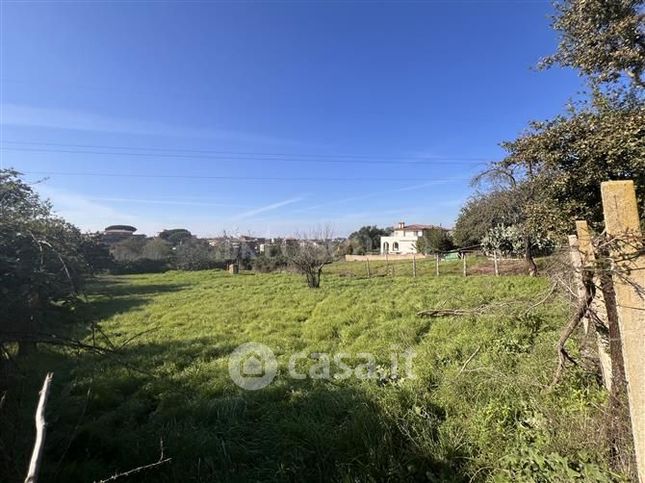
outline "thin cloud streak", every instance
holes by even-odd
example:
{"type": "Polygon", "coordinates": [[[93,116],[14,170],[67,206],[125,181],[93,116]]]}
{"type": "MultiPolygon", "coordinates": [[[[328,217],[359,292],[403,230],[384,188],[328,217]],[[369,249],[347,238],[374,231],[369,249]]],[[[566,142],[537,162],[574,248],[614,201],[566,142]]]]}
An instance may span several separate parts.
{"type": "Polygon", "coordinates": [[[232,217],[232,219],[241,219],[253,217],[253,216],[280,208],[284,206],[298,202],[302,200],[302,197],[295,197],[297,198],[292,198],[271,204],[251,210],[238,214],[232,217]]]}
{"type": "MultiPolygon", "coordinates": [[[[359,196],[352,197],[311,206],[299,210],[295,210],[294,213],[302,213],[316,210],[316,209],[328,207],[371,198],[382,196],[383,192],[381,191],[359,196]]],[[[430,181],[425,183],[398,188],[390,190],[389,192],[403,192],[416,190],[431,186],[442,184],[446,184],[453,181],[462,181],[470,178],[453,178],[455,179],[430,181]]]]}
{"type": "Polygon", "coordinates": [[[216,139],[223,139],[237,142],[284,145],[303,145],[295,141],[268,136],[223,129],[195,127],[183,127],[160,122],[106,116],[85,111],[76,110],[44,108],[17,104],[5,103],[0,106],[2,125],[25,127],[34,127],[108,133],[122,133],[144,135],[216,139]]]}
{"type": "Polygon", "coordinates": [[[203,206],[211,206],[237,208],[247,208],[251,206],[245,205],[236,204],[203,202],[195,201],[173,200],[140,199],[135,198],[101,197],[93,197],[89,200],[96,201],[104,201],[115,202],[134,203],[151,204],[174,205],[203,206]]]}

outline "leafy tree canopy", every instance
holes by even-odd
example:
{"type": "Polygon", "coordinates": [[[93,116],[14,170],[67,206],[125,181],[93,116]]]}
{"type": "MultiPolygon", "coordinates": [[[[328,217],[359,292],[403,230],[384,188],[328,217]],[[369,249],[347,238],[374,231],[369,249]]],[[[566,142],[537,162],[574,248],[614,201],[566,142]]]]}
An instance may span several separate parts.
{"type": "Polygon", "coordinates": [[[518,223],[521,217],[520,209],[514,199],[513,193],[507,190],[495,190],[488,193],[480,193],[470,198],[461,209],[453,231],[453,240],[457,246],[464,247],[478,245],[491,227],[498,225],[510,225],[518,223]]]}
{"type": "Polygon", "coordinates": [[[42,329],[47,319],[46,315],[55,310],[54,304],[74,301],[82,287],[83,275],[89,272],[89,267],[83,256],[83,237],[78,229],[52,213],[50,204],[40,198],[30,185],[24,182],[17,171],[5,169],[0,171],[0,265],[0,305],[3,309],[0,313],[0,343],[11,341],[21,341],[42,329]]]}
{"type": "Polygon", "coordinates": [[[392,232],[392,228],[380,228],[374,225],[362,226],[359,230],[352,233],[348,238],[350,241],[352,249],[352,253],[361,254],[380,249],[380,240],[381,236],[389,236],[392,232]]]}
{"type": "Polygon", "coordinates": [[[419,253],[427,254],[448,251],[454,248],[453,242],[447,230],[437,227],[423,230],[423,236],[419,238],[416,244],[416,248],[419,253]]]}
{"type": "Polygon", "coordinates": [[[597,82],[616,82],[625,74],[634,86],[645,87],[643,76],[643,67],[645,63],[645,48],[644,5],[643,0],[564,0],[555,4],[557,12],[553,20],[552,26],[560,35],[560,42],[556,53],[542,60],[541,67],[549,67],[556,64],[577,69],[582,74],[597,82]]]}
{"type": "Polygon", "coordinates": [[[192,238],[192,234],[189,230],[181,228],[176,229],[167,229],[160,232],[158,236],[163,240],[170,242],[173,246],[177,246],[183,242],[192,238]]]}
{"type": "Polygon", "coordinates": [[[597,95],[591,106],[575,109],[548,122],[532,123],[528,132],[514,141],[502,143],[509,155],[494,168],[516,180],[529,178],[534,185],[540,184],[539,195],[534,197],[525,211],[529,220],[546,227],[552,232],[565,233],[572,229],[573,219],[583,219],[599,223],[603,220],[600,196],[600,183],[607,180],[630,179],[635,180],[641,210],[645,205],[645,105],[633,100],[626,102],[597,95]]]}

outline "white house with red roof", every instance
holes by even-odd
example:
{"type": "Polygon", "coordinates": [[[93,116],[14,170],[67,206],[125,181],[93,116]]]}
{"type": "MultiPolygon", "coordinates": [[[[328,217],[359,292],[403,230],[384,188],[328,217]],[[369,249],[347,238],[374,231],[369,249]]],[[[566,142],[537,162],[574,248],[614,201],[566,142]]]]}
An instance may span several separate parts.
{"type": "Polygon", "coordinates": [[[403,222],[399,222],[390,236],[382,236],[380,240],[381,247],[380,251],[382,255],[389,254],[395,254],[400,255],[417,253],[417,249],[416,244],[419,238],[423,236],[424,231],[435,228],[441,228],[434,225],[427,225],[417,224],[407,225],[403,222]]]}

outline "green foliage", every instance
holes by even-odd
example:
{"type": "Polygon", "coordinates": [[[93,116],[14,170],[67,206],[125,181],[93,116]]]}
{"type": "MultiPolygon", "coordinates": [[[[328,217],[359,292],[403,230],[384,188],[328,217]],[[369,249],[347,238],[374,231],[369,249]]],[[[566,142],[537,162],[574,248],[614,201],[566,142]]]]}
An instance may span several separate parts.
{"type": "Polygon", "coordinates": [[[500,461],[502,469],[492,481],[499,482],[510,481],[524,483],[590,482],[597,483],[610,483],[627,480],[619,475],[608,472],[592,462],[584,455],[578,460],[573,461],[568,458],[557,453],[544,454],[530,447],[521,447],[516,454],[504,456],[500,461]]]}
{"type": "Polygon", "coordinates": [[[138,258],[138,259],[126,261],[122,261],[115,263],[111,268],[109,272],[115,274],[134,274],[157,273],[162,273],[171,269],[171,266],[168,260],[160,259],[138,258]]]}
{"type": "Polygon", "coordinates": [[[380,240],[381,236],[389,236],[392,232],[392,228],[381,228],[371,225],[373,226],[364,226],[349,235],[348,239],[349,245],[347,251],[348,254],[354,254],[361,255],[380,250],[380,240]]]}
{"type": "Polygon", "coordinates": [[[175,249],[175,266],[181,270],[204,270],[217,267],[218,264],[214,257],[213,251],[209,245],[203,241],[194,240],[190,241],[185,241],[175,249]]]}
{"type": "Polygon", "coordinates": [[[600,196],[600,183],[607,180],[630,179],[635,181],[640,206],[645,208],[645,106],[641,103],[596,97],[592,105],[576,109],[549,122],[533,123],[527,133],[514,141],[502,144],[509,154],[501,164],[520,173],[531,169],[532,182],[540,187],[526,209],[528,219],[534,224],[547,227],[549,231],[559,233],[570,231],[574,218],[599,223],[603,220],[600,196]]]}
{"type": "Polygon", "coordinates": [[[81,254],[88,264],[90,271],[94,274],[108,271],[115,267],[115,261],[108,247],[102,242],[100,233],[82,235],[80,247],[81,254]]]}
{"type": "Polygon", "coordinates": [[[419,238],[416,244],[417,252],[424,254],[437,253],[452,250],[454,246],[452,239],[447,230],[437,227],[423,230],[423,236],[419,238]]]}
{"type": "Polygon", "coordinates": [[[645,66],[645,29],[643,25],[643,10],[645,6],[644,0],[564,0],[555,4],[557,11],[553,24],[554,29],[560,34],[560,41],[557,52],[542,61],[542,66],[547,67],[556,64],[577,69],[584,75],[600,82],[613,82],[619,80],[625,74],[634,85],[641,88],[644,86],[643,73],[645,66]]]}
{"type": "Polygon", "coordinates": [[[141,257],[153,260],[165,260],[167,261],[172,258],[173,252],[173,245],[171,241],[167,241],[159,237],[148,239],[141,249],[141,257]]]}
{"type": "Polygon", "coordinates": [[[143,258],[143,249],[147,242],[145,237],[136,237],[129,237],[113,245],[110,250],[111,254],[117,262],[128,262],[143,258]]]}
{"type": "Polygon", "coordinates": [[[160,232],[158,236],[159,238],[168,242],[173,246],[177,246],[184,242],[189,240],[193,237],[190,231],[182,228],[176,229],[167,229],[160,232]]]}
{"type": "Polygon", "coordinates": [[[252,260],[252,266],[254,271],[262,273],[266,273],[283,270],[287,267],[288,263],[287,258],[279,254],[273,256],[269,256],[265,254],[261,254],[252,260]]]}
{"type": "Polygon", "coordinates": [[[562,238],[573,230],[573,221],[580,218],[600,226],[602,219],[600,196],[600,183],[609,180],[634,179],[641,209],[645,208],[645,111],[642,76],[645,65],[645,49],[641,0],[565,0],[558,4],[554,25],[562,37],[557,53],[542,62],[546,67],[555,63],[576,68],[591,81],[591,98],[570,106],[565,114],[544,122],[531,122],[528,130],[516,139],[501,144],[508,154],[502,161],[495,163],[477,179],[490,181],[495,189],[506,191],[514,197],[521,217],[514,223],[525,236],[526,260],[532,266],[531,241],[549,236],[562,238]],[[624,73],[632,80],[631,89],[619,84],[609,86],[604,83],[618,81],[624,73]]]}
{"type": "Polygon", "coordinates": [[[0,170],[0,273],[0,343],[19,339],[24,335],[29,336],[42,329],[43,325],[54,310],[54,304],[73,303],[83,285],[84,275],[91,270],[83,256],[83,247],[86,242],[77,228],[52,214],[50,204],[40,199],[31,186],[24,182],[15,170],[0,170]]]}
{"type": "Polygon", "coordinates": [[[480,193],[470,198],[462,208],[456,221],[453,233],[453,238],[456,245],[462,247],[478,245],[490,229],[498,225],[512,225],[518,223],[521,218],[521,212],[516,199],[511,190],[495,190],[488,193],[480,193]]]}
{"type": "MultiPolygon", "coordinates": [[[[522,229],[516,225],[509,226],[497,225],[489,230],[483,238],[481,242],[481,247],[484,252],[488,254],[492,254],[496,252],[504,256],[516,256],[523,255],[526,250],[526,236],[522,229]]],[[[536,255],[549,255],[555,247],[553,240],[547,237],[535,236],[530,239],[532,253],[536,255]]]]}

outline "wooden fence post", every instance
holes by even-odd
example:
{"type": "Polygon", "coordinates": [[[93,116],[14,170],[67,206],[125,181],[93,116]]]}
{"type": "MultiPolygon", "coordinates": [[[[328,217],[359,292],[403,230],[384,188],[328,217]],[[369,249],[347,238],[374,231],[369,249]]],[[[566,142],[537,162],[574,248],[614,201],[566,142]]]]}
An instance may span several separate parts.
{"type": "Polygon", "coordinates": [[[435,260],[436,276],[439,276],[439,255],[437,252],[435,255],[435,260]]]}
{"type": "Polygon", "coordinates": [[[615,267],[623,273],[621,277],[614,276],[614,283],[622,344],[625,373],[638,475],[641,483],[645,483],[645,319],[643,288],[645,290],[645,257],[642,253],[638,254],[639,246],[642,250],[642,237],[634,185],[633,181],[608,181],[601,183],[601,191],[606,233],[610,238],[616,237],[617,241],[613,244],[611,252],[615,267]]]}
{"type": "Polygon", "coordinates": [[[389,264],[388,255],[388,251],[386,251],[385,254],[385,258],[386,272],[386,276],[390,275],[389,274],[389,264]]]}
{"type": "Polygon", "coordinates": [[[416,269],[416,256],[413,252],[412,264],[413,274],[413,278],[416,278],[417,274],[416,269]]]}
{"type": "Polygon", "coordinates": [[[366,258],[367,270],[367,274],[368,280],[371,276],[370,266],[369,257],[366,258]]]}

